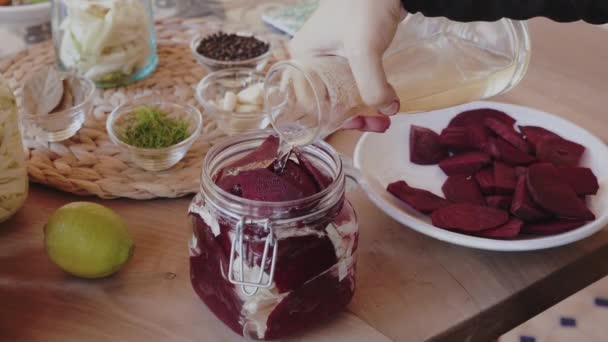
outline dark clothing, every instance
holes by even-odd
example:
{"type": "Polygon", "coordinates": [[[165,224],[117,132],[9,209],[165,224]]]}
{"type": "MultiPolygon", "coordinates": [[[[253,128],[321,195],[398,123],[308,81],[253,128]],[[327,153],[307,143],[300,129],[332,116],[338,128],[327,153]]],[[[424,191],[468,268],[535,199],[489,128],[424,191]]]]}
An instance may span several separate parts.
{"type": "Polygon", "coordinates": [[[428,17],[446,17],[452,20],[464,22],[479,21],[493,21],[505,18],[520,20],[524,20],[536,17],[545,17],[560,22],[569,22],[581,20],[594,24],[608,23],[608,0],[401,0],[404,7],[408,12],[413,13],[419,12],[428,17]]]}

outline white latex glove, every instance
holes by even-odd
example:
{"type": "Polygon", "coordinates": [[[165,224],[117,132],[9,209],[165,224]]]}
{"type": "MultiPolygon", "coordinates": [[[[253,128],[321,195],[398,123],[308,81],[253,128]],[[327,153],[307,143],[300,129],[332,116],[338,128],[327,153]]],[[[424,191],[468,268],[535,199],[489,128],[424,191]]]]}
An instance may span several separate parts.
{"type": "Polygon", "coordinates": [[[392,86],[388,83],[382,62],[383,54],[394,38],[399,22],[405,17],[406,13],[399,0],[321,0],[317,10],[290,42],[290,51],[293,58],[328,55],[338,55],[348,59],[364,103],[378,110],[380,116],[359,116],[345,124],[343,128],[379,132],[383,132],[391,125],[388,116],[396,114],[400,107],[399,100],[392,86]]]}

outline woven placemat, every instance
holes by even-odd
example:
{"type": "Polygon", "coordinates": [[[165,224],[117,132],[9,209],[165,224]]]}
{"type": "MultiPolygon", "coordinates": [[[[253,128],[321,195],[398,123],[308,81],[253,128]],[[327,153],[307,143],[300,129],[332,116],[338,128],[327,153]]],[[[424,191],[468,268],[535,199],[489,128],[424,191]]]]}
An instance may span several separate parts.
{"type": "MultiPolygon", "coordinates": [[[[198,192],[202,161],[208,149],[224,136],[213,119],[205,115],[194,96],[194,88],[207,72],[194,60],[188,44],[193,36],[226,28],[222,22],[206,19],[170,19],[156,22],[159,63],[157,70],[146,79],[126,87],[97,91],[92,111],[88,115],[82,129],[71,139],[57,143],[48,143],[39,141],[24,132],[24,143],[27,148],[29,177],[31,181],[43,184],[71,193],[81,195],[93,195],[103,198],[116,198],[120,197],[136,199],[174,198],[198,192]],[[204,115],[204,127],[200,138],[194,144],[182,161],[171,169],[161,172],[150,172],[139,168],[129,160],[129,156],[109,140],[105,127],[106,118],[113,109],[128,100],[152,95],[176,99],[198,107],[204,115]]],[[[55,61],[52,43],[48,42],[30,48],[9,59],[0,62],[0,71],[9,81],[20,102],[22,82],[31,71],[46,65],[53,65],[55,61]]],[[[263,36],[272,42],[275,61],[286,57],[285,38],[270,34],[263,36]]]]}

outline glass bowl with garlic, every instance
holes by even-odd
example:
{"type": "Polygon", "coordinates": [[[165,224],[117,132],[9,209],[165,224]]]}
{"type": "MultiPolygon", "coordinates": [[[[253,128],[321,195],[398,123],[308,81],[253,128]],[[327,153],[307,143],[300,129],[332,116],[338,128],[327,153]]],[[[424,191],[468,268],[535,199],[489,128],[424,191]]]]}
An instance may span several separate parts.
{"type": "Polygon", "coordinates": [[[210,73],[200,81],[196,89],[196,95],[197,99],[208,115],[216,120],[218,127],[228,135],[232,135],[255,131],[266,128],[269,124],[269,120],[264,111],[264,74],[249,68],[230,68],[210,73]]]}
{"type": "Polygon", "coordinates": [[[25,136],[49,142],[56,142],[68,139],[77,133],[83,125],[86,115],[90,112],[96,88],[92,81],[82,76],[67,72],[60,72],[53,68],[44,68],[36,71],[24,81],[22,93],[22,108],[21,119],[25,136]]]}

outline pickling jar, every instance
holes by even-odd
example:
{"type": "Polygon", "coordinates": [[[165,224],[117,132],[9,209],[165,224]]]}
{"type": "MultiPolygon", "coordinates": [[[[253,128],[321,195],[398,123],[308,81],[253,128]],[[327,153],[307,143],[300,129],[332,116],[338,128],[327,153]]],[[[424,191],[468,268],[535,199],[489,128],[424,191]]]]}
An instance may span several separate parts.
{"type": "Polygon", "coordinates": [[[151,0],[53,0],[52,5],[52,32],[58,68],[63,71],[72,71],[91,79],[100,88],[108,88],[126,85],[145,78],[154,71],[158,63],[157,48],[151,0]]]}
{"type": "MultiPolygon", "coordinates": [[[[395,89],[400,101],[401,112],[407,113],[431,111],[487,98],[507,92],[517,85],[526,73],[531,53],[530,40],[526,22],[504,19],[493,22],[474,22],[466,23],[454,22],[444,18],[429,18],[416,14],[410,15],[399,25],[395,38],[383,56],[383,65],[389,82],[395,89]]],[[[300,146],[322,139],[335,131],[354,116],[364,114],[374,115],[378,112],[364,103],[352,71],[346,58],[338,56],[322,56],[283,61],[275,64],[268,72],[265,82],[265,107],[274,128],[291,145],[300,146]]]]}
{"type": "Polygon", "coordinates": [[[25,154],[19,129],[18,120],[17,109],[14,95],[9,87],[8,83],[0,74],[0,223],[7,220],[21,208],[27,196],[28,190],[28,176],[25,161],[25,154]]]}
{"type": "Polygon", "coordinates": [[[244,199],[222,190],[214,182],[214,177],[222,168],[257,148],[270,133],[263,131],[224,140],[209,151],[204,161],[200,193],[195,196],[189,208],[189,216],[193,232],[189,249],[192,287],[201,299],[216,316],[235,332],[251,339],[275,339],[323,322],[342,311],[351,300],[355,287],[355,270],[359,229],[355,212],[345,196],[346,182],[345,168],[340,157],[332,147],[322,142],[307,146],[301,150],[319,170],[332,178],[332,183],[322,191],[307,198],[286,202],[263,202],[244,199]]]}

